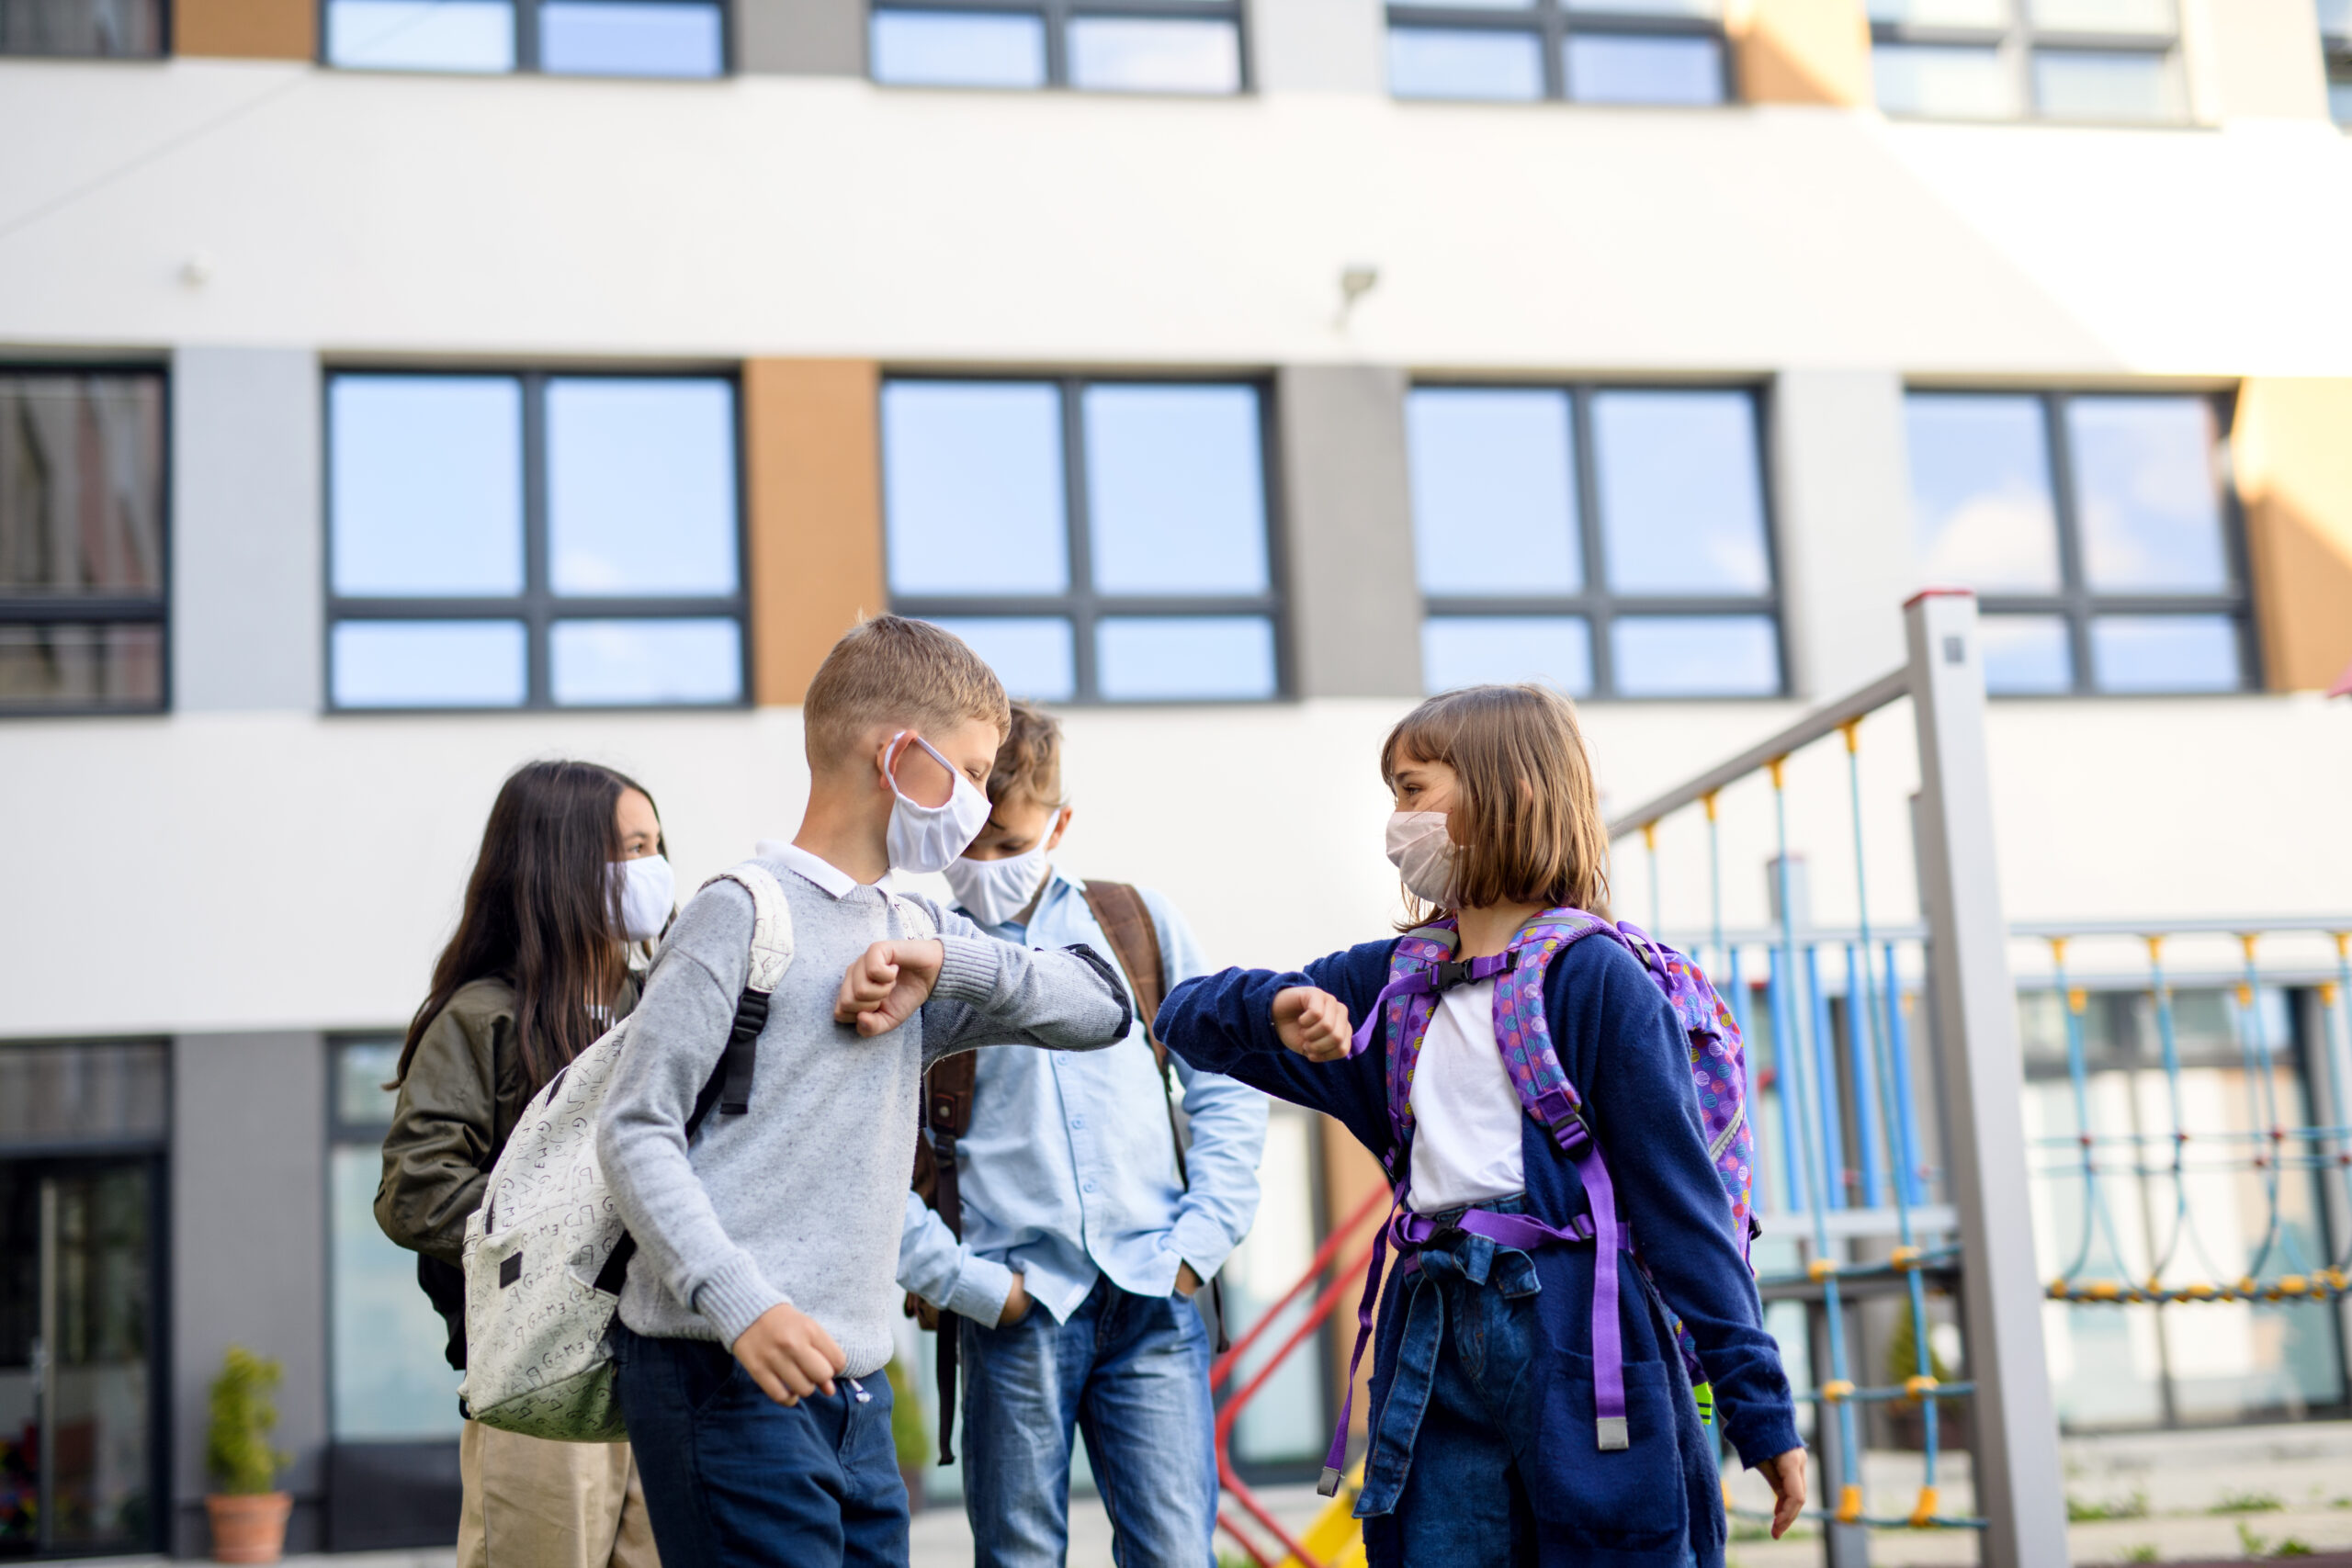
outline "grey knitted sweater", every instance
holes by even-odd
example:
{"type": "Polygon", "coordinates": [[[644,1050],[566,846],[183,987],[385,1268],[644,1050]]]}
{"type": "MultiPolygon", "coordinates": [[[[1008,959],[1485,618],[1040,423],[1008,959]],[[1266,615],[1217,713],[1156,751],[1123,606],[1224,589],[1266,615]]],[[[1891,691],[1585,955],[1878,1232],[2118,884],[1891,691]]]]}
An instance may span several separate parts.
{"type": "Polygon", "coordinates": [[[748,1114],[707,1117],[688,1148],[683,1127],[721,1055],[748,968],[752,902],[740,885],[720,880],[696,894],[678,917],[651,969],[602,1114],[598,1150],[616,1206],[637,1244],[618,1313],[638,1334],[731,1342],[770,1307],[790,1301],[831,1333],[846,1357],[845,1375],[864,1377],[888,1362],[899,1295],[894,1278],[923,1068],[942,1055],[983,1045],[1022,1043],[1057,1049],[1100,1049],[1125,1037],[1130,1004],[1102,959],[1088,951],[1035,952],[986,937],[965,918],[917,898],[938,927],[946,958],[929,1001],[900,1028],[867,1040],[831,1018],[846,966],[872,942],[918,935],[888,895],[837,875],[838,897],[780,860],[763,860],[783,886],[794,922],[795,958],[770,1001],[748,1114]]]}

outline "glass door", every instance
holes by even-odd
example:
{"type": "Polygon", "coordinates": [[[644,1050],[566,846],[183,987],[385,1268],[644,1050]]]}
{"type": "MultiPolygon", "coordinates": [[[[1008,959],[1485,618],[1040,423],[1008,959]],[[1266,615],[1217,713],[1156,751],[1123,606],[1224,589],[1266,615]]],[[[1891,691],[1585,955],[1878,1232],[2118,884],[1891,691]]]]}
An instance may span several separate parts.
{"type": "Polygon", "coordinates": [[[155,1536],[154,1379],[156,1162],[147,1158],[0,1160],[0,1552],[19,1555],[143,1549],[155,1536]]]}

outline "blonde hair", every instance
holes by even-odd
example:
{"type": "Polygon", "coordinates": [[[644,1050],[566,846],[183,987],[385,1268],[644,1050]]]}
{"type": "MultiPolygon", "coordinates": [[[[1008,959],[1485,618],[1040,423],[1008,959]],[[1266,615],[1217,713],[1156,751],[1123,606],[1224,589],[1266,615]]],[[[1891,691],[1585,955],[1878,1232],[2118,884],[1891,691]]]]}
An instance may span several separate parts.
{"type": "Polygon", "coordinates": [[[898,724],[918,731],[940,733],[969,719],[991,723],[1002,739],[1010,723],[1009,702],[996,673],[960,637],[929,622],[886,615],[861,621],[839,638],[818,669],[804,696],[803,719],[806,751],[812,772],[822,773],[851,760],[867,732],[879,723],[898,724]]]}
{"type": "Polygon", "coordinates": [[[1061,734],[1057,720],[1029,701],[1012,702],[1008,729],[994,761],[985,790],[991,804],[1000,804],[1013,795],[1025,795],[1037,804],[1057,809],[1063,806],[1059,768],[1061,734]]]}
{"type": "MultiPolygon", "coordinates": [[[[1398,722],[1383,743],[1380,763],[1384,782],[1391,784],[1406,759],[1444,763],[1457,775],[1452,833],[1456,844],[1453,894],[1458,908],[1480,908],[1498,904],[1571,906],[1608,919],[1608,840],[1588,750],[1571,702],[1549,686],[1532,684],[1472,686],[1430,698],[1398,722]]],[[[1408,894],[1407,928],[1429,916],[1408,894]]]]}

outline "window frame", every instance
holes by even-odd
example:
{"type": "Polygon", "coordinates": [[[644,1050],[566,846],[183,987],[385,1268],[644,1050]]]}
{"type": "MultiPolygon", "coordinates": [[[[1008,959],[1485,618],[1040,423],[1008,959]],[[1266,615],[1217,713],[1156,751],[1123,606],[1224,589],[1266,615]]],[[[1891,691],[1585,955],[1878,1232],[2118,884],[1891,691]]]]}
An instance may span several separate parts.
{"type": "Polygon", "coordinates": [[[388,367],[342,363],[322,370],[322,711],[335,716],[412,715],[501,716],[527,712],[657,714],[732,712],[752,707],[755,659],[750,586],[750,528],[744,400],[739,369],[495,367],[469,365],[388,367]],[[524,583],[516,595],[344,596],[334,590],[334,380],[344,377],[495,378],[519,382],[524,583]],[[736,589],[730,595],[567,595],[555,593],[549,581],[548,490],[546,391],[551,380],[722,380],[731,389],[736,589]],[[512,705],[342,705],[335,701],[334,634],[340,624],[450,622],[521,622],[525,631],[525,695],[512,705]],[[739,692],[735,701],[720,703],[557,704],[552,695],[551,631],[557,621],[731,618],[739,627],[739,692]]]}
{"type": "Polygon", "coordinates": [[[1736,58],[1721,11],[1713,18],[1630,12],[1570,11],[1565,0],[1532,0],[1529,5],[1451,6],[1404,0],[1390,0],[1385,7],[1384,46],[1396,28],[1532,34],[1539,38],[1543,90],[1537,100],[1461,99],[1420,95],[1397,95],[1389,85],[1388,96],[1397,102],[1478,102],[1516,101],[1572,104],[1609,109],[1702,110],[1738,107],[1742,102],[1736,58]],[[1724,96],[1715,104],[1597,102],[1569,95],[1565,50],[1571,35],[1696,38],[1713,39],[1717,45],[1724,96]]]}
{"type": "Polygon", "coordinates": [[[1419,517],[1412,518],[1416,553],[1415,585],[1424,624],[1432,617],[1580,617],[1590,639],[1590,690],[1573,698],[1580,703],[1747,703],[1785,701],[1794,695],[1786,619],[1783,561],[1775,502],[1769,385],[1752,381],[1577,380],[1565,382],[1416,378],[1408,385],[1407,397],[1419,390],[1558,391],[1569,399],[1579,588],[1565,594],[1471,596],[1427,593],[1418,581],[1419,517]],[[1756,444],[1759,513],[1770,585],[1763,595],[1662,595],[1617,592],[1608,586],[1591,403],[1596,393],[1626,392],[1736,392],[1748,400],[1756,444]],[[1611,631],[1615,619],[1661,615],[1729,617],[1761,615],[1771,620],[1779,679],[1769,694],[1625,694],[1618,691],[1611,631]]]}
{"type": "Polygon", "coordinates": [[[514,17],[514,63],[505,72],[478,72],[440,69],[337,64],[329,57],[330,14],[334,0],[315,0],[316,62],[324,69],[380,74],[517,76],[538,75],[599,81],[656,82],[718,82],[738,75],[736,0],[710,0],[719,13],[719,70],[712,76],[666,76],[572,72],[548,73],[540,65],[540,8],[561,0],[498,0],[511,6],[514,17]]]}
{"type": "Polygon", "coordinates": [[[2343,129],[2352,132],[2352,114],[2338,118],[2334,109],[2333,92],[2337,86],[2352,85],[2352,27],[2340,33],[2322,29],[2321,39],[2324,65],[2324,90],[2330,94],[2330,118],[2343,129]]]}
{"type": "Polygon", "coordinates": [[[865,76],[876,85],[895,91],[1019,92],[1069,92],[1108,96],[1217,98],[1249,96],[1256,91],[1248,0],[867,0],[862,42],[867,56],[865,76]],[[943,15],[1016,15],[1039,17],[1045,31],[1046,80],[1035,87],[886,82],[874,74],[872,28],[875,17],[883,12],[943,15]],[[1069,78],[1069,28],[1074,20],[1097,18],[1231,21],[1237,35],[1238,81],[1233,93],[1195,93],[1172,89],[1092,88],[1073,84],[1069,78]]]}
{"type": "Polygon", "coordinates": [[[152,705],[93,704],[28,705],[0,699],[0,721],[54,717],[150,717],[173,712],[175,701],[173,631],[175,458],[172,378],[167,364],[142,359],[124,361],[0,360],[0,376],[151,376],[157,381],[161,428],[157,497],[159,583],[154,596],[92,595],[67,599],[0,591],[0,626],[51,625],[153,625],[160,637],[158,696],[152,705]]]}
{"type": "Polygon", "coordinates": [[[2217,445],[2226,451],[2233,435],[2236,396],[2229,390],[2084,388],[2013,388],[1905,384],[1904,395],[2028,397],[2038,404],[2048,468],[2059,566],[2059,586],[2055,593],[1979,592],[1979,611],[1985,617],[2018,615],[2059,617],[2064,626],[2073,679],[2062,692],[1987,694],[2001,701],[2098,698],[2117,700],[2241,696],[2265,689],[2243,504],[2234,483],[2217,483],[2216,498],[2224,563],[2233,586],[2220,592],[2120,592],[2093,590],[2085,577],[2080,502],[2065,409],[2074,397],[2163,399],[2203,398],[2213,411],[2217,445]],[[2228,691],[2114,691],[2098,685],[2091,637],[2094,621],[2108,615],[2223,615],[2231,623],[2239,657],[2240,684],[2228,691]]]}
{"type": "Polygon", "coordinates": [[[876,393],[876,428],[885,442],[880,399],[893,383],[1018,383],[1053,387],[1057,394],[1069,587],[1059,594],[901,594],[888,582],[888,547],[890,513],[886,456],[880,487],[886,592],[892,614],[925,620],[1020,617],[1066,619],[1073,632],[1071,695],[1051,701],[1052,706],[1119,709],[1193,706],[1252,707],[1295,700],[1296,666],[1288,611],[1290,592],[1272,381],[1263,373],[1152,375],[1134,374],[937,372],[918,370],[883,374],[876,393]],[[1083,393],[1096,386],[1246,386],[1256,392],[1268,585],[1258,594],[1134,595],[1100,593],[1093,586],[1083,393]],[[1105,617],[1207,618],[1256,615],[1272,624],[1274,689],[1265,697],[1104,698],[1099,692],[1096,627],[1105,617]]]}
{"type": "Polygon", "coordinates": [[[154,0],[157,46],[151,52],[108,54],[40,52],[0,48],[0,60],[27,61],[153,62],[170,60],[175,56],[175,5],[167,0],[154,0]]]}
{"type": "Polygon", "coordinates": [[[2189,125],[2195,120],[2186,79],[2185,32],[2175,0],[2176,25],[2170,33],[2041,28],[2030,19],[2030,0],[1999,0],[2009,12],[2009,21],[1998,27],[1927,25],[1870,18],[1870,34],[1873,53],[1881,44],[1995,50],[2018,107],[2016,114],[1988,118],[1881,110],[1894,118],[1933,122],[2013,123],[2158,128],[2189,125]],[[2147,119],[2116,119],[2048,114],[2040,107],[2033,76],[2033,57],[2044,51],[2154,57],[2171,65],[2181,95],[2181,108],[2176,116],[2147,119]]]}

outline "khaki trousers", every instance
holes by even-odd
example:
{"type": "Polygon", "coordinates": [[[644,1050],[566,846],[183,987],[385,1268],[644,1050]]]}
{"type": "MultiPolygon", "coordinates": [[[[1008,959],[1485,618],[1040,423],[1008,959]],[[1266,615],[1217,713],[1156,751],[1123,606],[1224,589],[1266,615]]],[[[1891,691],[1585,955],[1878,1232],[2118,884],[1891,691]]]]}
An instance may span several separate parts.
{"type": "Polygon", "coordinates": [[[521,1436],[468,1421],[461,1427],[460,1452],[463,1501],[457,1547],[457,1568],[659,1568],[658,1556],[630,1448],[626,1442],[607,1444],[560,1442],[521,1436]]]}

